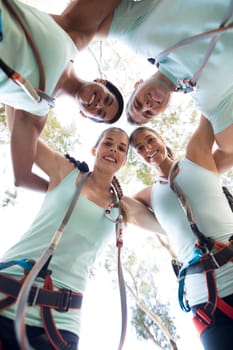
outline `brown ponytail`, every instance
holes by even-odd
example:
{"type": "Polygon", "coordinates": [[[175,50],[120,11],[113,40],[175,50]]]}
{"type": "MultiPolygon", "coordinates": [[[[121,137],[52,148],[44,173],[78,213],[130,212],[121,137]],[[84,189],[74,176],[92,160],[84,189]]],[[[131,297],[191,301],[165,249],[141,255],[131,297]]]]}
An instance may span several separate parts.
{"type": "Polygon", "coordinates": [[[115,197],[114,203],[114,207],[119,207],[122,215],[123,217],[123,222],[126,223],[127,223],[128,219],[128,216],[126,207],[122,200],[123,196],[123,193],[122,188],[119,181],[116,176],[114,176],[112,182],[113,193],[116,194],[115,197]]]}

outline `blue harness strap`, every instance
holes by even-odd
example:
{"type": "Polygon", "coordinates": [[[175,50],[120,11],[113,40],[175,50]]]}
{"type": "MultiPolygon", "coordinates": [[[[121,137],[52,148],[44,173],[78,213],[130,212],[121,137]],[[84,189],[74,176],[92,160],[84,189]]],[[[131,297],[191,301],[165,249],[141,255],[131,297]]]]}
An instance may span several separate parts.
{"type": "Polygon", "coordinates": [[[185,296],[185,278],[187,271],[188,268],[192,265],[200,261],[201,257],[203,253],[202,250],[197,248],[197,249],[194,250],[193,258],[185,265],[179,270],[178,277],[178,284],[179,282],[178,289],[178,298],[179,304],[182,310],[186,312],[189,312],[191,309],[185,296]]]}
{"type": "Polygon", "coordinates": [[[34,264],[34,261],[27,258],[22,258],[24,259],[12,260],[4,262],[0,262],[0,270],[1,270],[5,269],[14,265],[18,265],[24,269],[26,271],[30,270],[34,264]]]}

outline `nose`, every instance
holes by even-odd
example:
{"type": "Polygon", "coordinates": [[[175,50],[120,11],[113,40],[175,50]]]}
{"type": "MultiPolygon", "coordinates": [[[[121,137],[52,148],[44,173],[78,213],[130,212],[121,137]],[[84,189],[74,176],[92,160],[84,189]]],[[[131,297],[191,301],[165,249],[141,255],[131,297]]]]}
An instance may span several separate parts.
{"type": "Polygon", "coordinates": [[[115,152],[117,151],[117,146],[116,145],[112,145],[110,149],[110,151],[115,152]]]}
{"type": "Polygon", "coordinates": [[[96,108],[100,108],[101,106],[101,101],[99,98],[97,101],[96,99],[95,106],[96,108]]]}
{"type": "Polygon", "coordinates": [[[148,100],[144,101],[144,102],[142,106],[141,113],[143,113],[147,112],[147,111],[152,109],[153,106],[152,101],[148,100]]]}
{"type": "Polygon", "coordinates": [[[151,145],[150,144],[146,144],[144,145],[146,153],[151,150],[151,145]]]}

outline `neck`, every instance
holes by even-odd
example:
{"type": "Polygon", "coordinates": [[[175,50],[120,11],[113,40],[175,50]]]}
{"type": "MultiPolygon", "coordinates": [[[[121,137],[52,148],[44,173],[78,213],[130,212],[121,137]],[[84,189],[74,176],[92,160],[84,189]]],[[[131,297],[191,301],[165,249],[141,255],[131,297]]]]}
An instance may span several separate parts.
{"type": "Polygon", "coordinates": [[[155,74],[156,78],[159,78],[159,80],[164,82],[169,89],[171,91],[175,91],[176,87],[174,83],[173,85],[173,82],[165,76],[162,72],[158,70],[155,74]]]}
{"type": "Polygon", "coordinates": [[[162,164],[160,164],[159,168],[159,172],[161,177],[165,177],[167,180],[169,173],[170,169],[172,165],[174,162],[175,161],[169,158],[166,158],[162,164]]]}
{"type": "Polygon", "coordinates": [[[98,169],[94,169],[90,176],[89,175],[90,180],[97,189],[98,187],[98,191],[102,191],[104,193],[105,191],[105,193],[110,191],[113,176],[105,173],[104,175],[103,172],[98,171],[98,169]]]}
{"type": "Polygon", "coordinates": [[[75,97],[77,93],[77,91],[81,86],[83,82],[82,80],[78,78],[75,71],[73,66],[73,62],[70,62],[70,63],[64,71],[59,80],[54,90],[53,97],[57,97],[66,96],[75,97]]]}

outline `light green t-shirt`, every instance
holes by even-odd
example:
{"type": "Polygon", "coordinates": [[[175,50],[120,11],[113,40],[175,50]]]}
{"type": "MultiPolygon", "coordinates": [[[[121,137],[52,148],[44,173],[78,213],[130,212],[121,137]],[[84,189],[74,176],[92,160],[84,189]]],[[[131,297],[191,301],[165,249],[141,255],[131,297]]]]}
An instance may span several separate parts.
{"type": "MultiPolygon", "coordinates": [[[[122,41],[136,52],[146,58],[155,57],[162,51],[179,42],[180,40],[209,30],[218,28],[223,19],[228,7],[228,2],[220,0],[178,0],[174,1],[168,0],[144,0],[139,2],[135,2],[131,0],[122,0],[114,12],[114,16],[109,33],[109,38],[115,38],[122,41]]],[[[233,123],[233,67],[232,63],[233,51],[233,30],[231,30],[221,35],[207,64],[197,82],[197,89],[192,94],[193,99],[198,109],[209,119],[213,126],[215,134],[220,132],[233,123]]],[[[174,51],[160,62],[160,71],[172,81],[175,85],[178,80],[191,79],[200,67],[210,38],[208,38],[174,51]]]]}
{"type": "MultiPolygon", "coordinates": [[[[63,29],[54,21],[50,15],[16,0],[11,1],[24,21],[33,39],[35,45],[40,54],[44,69],[46,78],[46,93],[51,96],[58,81],[63,72],[71,60],[74,60],[77,54],[77,49],[71,39],[63,29]]],[[[0,7],[2,11],[2,21],[3,39],[0,43],[0,58],[11,68],[18,72],[29,81],[34,88],[39,88],[39,68],[33,52],[29,43],[21,27],[15,19],[9,13],[0,0],[0,7]]],[[[21,109],[40,116],[44,116],[48,113],[49,107],[47,103],[36,103],[0,69],[0,102],[11,106],[17,109],[21,109]]]]}
{"type": "MultiPolygon", "coordinates": [[[[180,187],[185,195],[192,210],[195,220],[200,231],[218,241],[227,242],[233,232],[233,214],[223,192],[220,179],[218,175],[199,166],[185,158],[185,159],[179,162],[179,167],[180,171],[175,179],[175,183],[180,187]]],[[[181,205],[176,194],[171,189],[168,183],[165,184],[158,181],[153,185],[151,199],[152,208],[158,220],[168,235],[171,244],[179,260],[185,264],[192,259],[195,246],[196,237],[190,227],[185,211],[181,205]]],[[[187,275],[185,281],[188,299],[191,306],[207,301],[207,291],[205,278],[203,274],[187,275]]],[[[217,288],[220,296],[224,297],[233,293],[233,264],[230,262],[216,270],[217,284],[217,288]]]]}
{"type": "MultiPolygon", "coordinates": [[[[115,239],[114,230],[114,223],[106,218],[104,209],[80,195],[80,196],[51,261],[49,267],[52,271],[52,277],[55,288],[65,288],[70,289],[76,292],[85,293],[89,270],[92,266],[96,258],[108,242],[115,239]]],[[[79,173],[78,169],[74,169],[59,185],[50,192],[47,193],[41,208],[31,226],[28,230],[14,246],[8,250],[1,260],[4,261],[15,259],[28,258],[36,260],[48,247],[54,234],[60,225],[74,193],[76,180],[79,173]]],[[[76,311],[70,310],[65,313],[53,311],[55,321],[58,328],[80,334],[81,311],[76,311]]],[[[40,315],[39,306],[27,307],[27,318],[26,323],[29,325],[42,326],[40,315]]],[[[15,266],[2,271],[18,278],[22,277],[22,268],[15,266]]],[[[1,313],[12,319],[15,319],[15,311],[14,306],[1,313]]],[[[114,220],[118,214],[118,209],[114,208],[111,214],[114,220]]]]}

